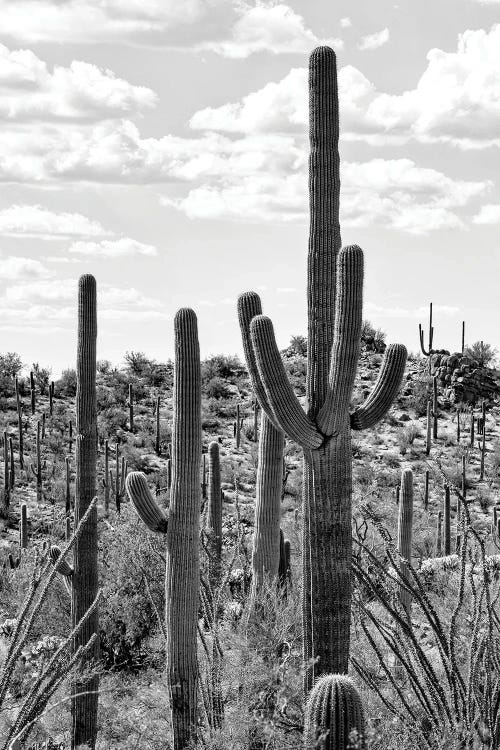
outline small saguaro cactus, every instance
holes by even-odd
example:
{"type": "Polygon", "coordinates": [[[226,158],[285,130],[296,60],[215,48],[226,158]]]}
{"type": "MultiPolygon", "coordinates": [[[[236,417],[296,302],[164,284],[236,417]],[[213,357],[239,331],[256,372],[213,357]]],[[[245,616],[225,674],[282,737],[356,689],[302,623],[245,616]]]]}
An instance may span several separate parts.
{"type": "Polygon", "coordinates": [[[68,447],[69,453],[72,453],[73,439],[73,424],[72,420],[69,420],[68,431],[69,436],[68,441],[68,447]]]}
{"type": "Polygon", "coordinates": [[[213,441],[209,444],[208,451],[208,503],[207,522],[206,527],[208,535],[209,565],[209,579],[212,591],[216,589],[220,580],[222,565],[222,501],[219,444],[218,442],[213,441]]]}
{"type": "Polygon", "coordinates": [[[457,425],[457,429],[456,433],[457,443],[460,443],[461,435],[461,408],[457,406],[456,415],[457,425]]]}
{"type": "Polygon", "coordinates": [[[2,513],[6,514],[10,505],[10,462],[9,451],[8,436],[6,430],[3,433],[3,446],[4,468],[4,479],[3,502],[3,506],[2,513]]]}
{"type": "Polygon", "coordinates": [[[280,586],[284,592],[291,583],[291,545],[289,540],[285,538],[282,529],[280,529],[280,552],[278,572],[278,580],[280,586]]]}
{"type": "Polygon", "coordinates": [[[236,409],[237,410],[236,419],[233,425],[233,430],[236,443],[236,448],[239,449],[241,441],[241,432],[243,425],[243,419],[240,414],[240,406],[238,403],[236,409]]]}
{"type": "Polygon", "coordinates": [[[194,745],[197,730],[198,695],[197,631],[199,595],[199,519],[201,500],[199,469],[201,462],[201,372],[196,314],[190,309],[181,309],[176,314],[174,324],[176,354],[174,371],[172,449],[172,483],[168,515],[158,506],[149,489],[144,475],[132,471],[126,479],[126,490],[139,515],[151,530],[166,533],[166,600],[165,617],[167,672],[173,729],[173,750],[183,750],[194,745]]]}
{"type": "Polygon", "coordinates": [[[31,412],[33,416],[35,414],[36,406],[36,393],[35,386],[34,375],[33,371],[30,371],[30,394],[31,412]]]}
{"type": "Polygon", "coordinates": [[[104,476],[102,482],[104,490],[104,507],[106,517],[109,513],[110,493],[110,485],[109,462],[109,440],[105,438],[104,445],[104,476]]]}
{"type": "Polygon", "coordinates": [[[36,478],[37,490],[37,497],[39,501],[42,497],[43,483],[42,465],[41,456],[41,424],[39,420],[37,423],[36,446],[36,468],[32,463],[31,468],[33,473],[36,478]]]}
{"type": "Polygon", "coordinates": [[[20,527],[19,526],[20,538],[20,545],[21,549],[28,549],[28,529],[27,508],[27,504],[22,502],[21,506],[20,527]]]}
{"type": "Polygon", "coordinates": [[[134,402],[133,385],[129,382],[128,391],[128,400],[127,402],[129,410],[129,431],[134,433],[134,402]]]}
{"type": "Polygon", "coordinates": [[[443,539],[444,543],[444,555],[447,556],[451,554],[451,511],[450,488],[447,484],[444,488],[445,495],[444,496],[444,511],[443,515],[444,529],[443,539]]]}
{"type": "Polygon", "coordinates": [[[426,455],[429,455],[431,450],[432,421],[431,420],[432,412],[432,408],[430,399],[428,399],[427,404],[427,411],[426,434],[426,455]]]}
{"type": "Polygon", "coordinates": [[[11,435],[9,438],[9,453],[10,457],[9,478],[10,490],[13,491],[15,484],[15,473],[14,450],[13,439],[11,435]]]}
{"type": "Polygon", "coordinates": [[[202,453],[202,478],[201,485],[202,495],[202,499],[207,499],[208,477],[208,472],[206,460],[206,453],[202,453]]]}
{"type": "Polygon", "coordinates": [[[435,548],[436,557],[440,557],[442,554],[442,527],[443,515],[442,511],[438,511],[436,525],[436,550],[435,548]]]}
{"type": "Polygon", "coordinates": [[[319,747],[325,750],[349,750],[354,747],[362,750],[366,749],[365,738],[365,724],[363,708],[359,694],[351,678],[345,675],[329,674],[319,678],[312,689],[306,704],[304,722],[304,750],[314,750],[319,747]]]}
{"type": "Polygon", "coordinates": [[[71,465],[69,457],[65,457],[65,471],[66,475],[65,490],[65,513],[67,517],[71,512],[71,465]]]}
{"type": "MultiPolygon", "coordinates": [[[[91,274],[80,276],[78,288],[78,313],[76,419],[76,472],[74,522],[76,528],[96,495],[97,430],[96,373],[97,306],[96,281],[91,274]]],[[[71,609],[72,627],[76,626],[91,607],[91,612],[73,641],[73,652],[86,645],[94,635],[99,634],[98,607],[94,606],[98,591],[97,538],[97,511],[94,504],[86,523],[74,546],[74,572],[71,591],[72,599],[71,609]]],[[[88,678],[77,676],[72,687],[72,749],[86,744],[94,750],[97,734],[97,719],[99,678],[95,676],[88,678]]],[[[99,659],[99,638],[95,636],[92,648],[86,654],[85,663],[99,659]]]]}
{"type": "Polygon", "coordinates": [[[433,440],[436,441],[438,437],[438,397],[437,376],[433,376],[433,395],[432,406],[433,428],[433,440]]]}
{"type": "Polygon", "coordinates": [[[24,446],[23,435],[22,412],[22,404],[20,399],[20,395],[19,382],[17,376],[15,379],[16,401],[18,424],[18,434],[19,456],[19,464],[21,469],[25,468],[24,467],[24,446]]]}
{"type": "MultiPolygon", "coordinates": [[[[409,571],[408,562],[411,563],[412,553],[413,504],[413,473],[410,468],[402,471],[401,484],[401,501],[399,506],[398,527],[398,550],[402,558],[400,565],[400,569],[401,575],[404,580],[408,580],[409,571]]],[[[411,612],[411,594],[401,581],[399,588],[399,600],[409,619],[411,612]]]]}
{"type": "Polygon", "coordinates": [[[158,457],[161,453],[161,443],[160,420],[160,398],[159,394],[156,398],[155,409],[156,424],[155,445],[155,451],[158,457]]]}
{"type": "Polygon", "coordinates": [[[58,572],[62,575],[67,578],[71,578],[74,574],[74,568],[67,562],[65,558],[60,559],[61,553],[60,547],[56,545],[52,545],[50,548],[49,555],[52,565],[57,568],[58,572]]]}
{"type": "Polygon", "coordinates": [[[316,676],[327,673],[346,673],[348,665],[351,613],[351,578],[352,534],[351,530],[352,472],[351,430],[371,428],[386,414],[400,387],[406,362],[406,348],[400,345],[388,346],[373,393],[351,413],[350,404],[359,355],[362,317],[363,254],[358,246],[341,247],[339,220],[340,177],[338,148],[339,122],[336,60],[334,50],[320,46],[311,54],[309,68],[310,141],[309,181],[310,191],[310,226],[307,282],[308,316],[306,407],[304,411],[288,380],[275,339],[271,320],[263,315],[259,296],[252,292],[241,295],[238,302],[240,328],[249,331],[251,346],[246,348],[245,354],[254,392],[272,425],[300,445],[304,456],[303,506],[304,510],[303,539],[303,599],[304,660],[307,665],[305,687],[309,691],[316,676]]]}
{"type": "Polygon", "coordinates": [[[471,408],[470,417],[470,447],[474,447],[475,431],[475,421],[474,410],[475,409],[471,408]]]}
{"type": "Polygon", "coordinates": [[[424,494],[424,509],[428,511],[429,497],[430,474],[430,471],[426,469],[425,473],[424,494]]]}
{"type": "MultiPolygon", "coordinates": [[[[482,413],[480,425],[481,429],[480,431],[478,426],[478,434],[480,435],[480,439],[478,441],[478,447],[480,451],[480,480],[484,479],[485,462],[486,448],[486,405],[483,400],[482,407],[482,413]]],[[[478,420],[478,424],[479,426],[479,418],[478,420]]]]}
{"type": "Polygon", "coordinates": [[[51,381],[49,387],[49,415],[53,417],[53,410],[54,390],[54,381],[51,381]]]}

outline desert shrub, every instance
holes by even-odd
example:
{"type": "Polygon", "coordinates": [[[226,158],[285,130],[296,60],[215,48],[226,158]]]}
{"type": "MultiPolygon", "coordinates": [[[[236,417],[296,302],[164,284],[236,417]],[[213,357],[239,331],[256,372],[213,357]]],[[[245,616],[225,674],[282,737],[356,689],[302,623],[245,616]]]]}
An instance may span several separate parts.
{"type": "Polygon", "coordinates": [[[47,394],[49,385],[51,372],[51,368],[42,367],[37,363],[33,363],[32,368],[35,384],[40,391],[41,396],[47,394]]]}
{"type": "Polygon", "coordinates": [[[478,367],[486,367],[493,366],[498,352],[489,344],[482,341],[477,341],[464,349],[464,355],[473,360],[478,367]]]}
{"type": "Polygon", "coordinates": [[[377,329],[372,325],[370,321],[366,320],[362,322],[361,335],[361,341],[365,346],[378,352],[383,352],[385,349],[385,343],[386,333],[379,328],[377,329]]]}
{"type": "Polygon", "coordinates": [[[54,383],[55,394],[58,396],[74,397],[76,395],[77,383],[77,376],[76,371],[73,367],[63,370],[60,378],[54,383]]]}
{"type": "Polygon", "coordinates": [[[414,410],[417,417],[425,416],[427,412],[427,403],[432,394],[432,378],[427,375],[422,375],[412,383],[412,392],[408,399],[408,406],[414,410]]]}
{"type": "Polygon", "coordinates": [[[214,378],[229,379],[240,373],[243,367],[239,359],[236,355],[230,356],[219,354],[210,357],[202,361],[201,366],[202,387],[206,387],[209,382],[214,378]]]}
{"type": "Polygon", "coordinates": [[[204,390],[205,395],[210,399],[226,399],[231,396],[231,392],[226,383],[220,376],[214,376],[205,383],[204,390]]]}

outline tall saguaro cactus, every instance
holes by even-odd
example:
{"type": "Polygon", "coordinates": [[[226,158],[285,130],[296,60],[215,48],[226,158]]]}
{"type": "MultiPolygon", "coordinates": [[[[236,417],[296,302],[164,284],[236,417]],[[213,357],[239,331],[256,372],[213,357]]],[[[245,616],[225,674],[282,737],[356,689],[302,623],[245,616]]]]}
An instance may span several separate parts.
{"type": "MultiPolygon", "coordinates": [[[[413,473],[411,469],[406,469],[402,472],[401,481],[401,500],[399,508],[398,525],[398,550],[402,558],[400,565],[400,571],[405,581],[409,579],[408,561],[411,564],[412,554],[413,505],[413,473]]],[[[408,618],[410,618],[411,612],[411,594],[402,582],[399,587],[399,598],[408,618]]]]}
{"type": "Polygon", "coordinates": [[[218,587],[220,581],[222,562],[222,502],[221,483],[220,460],[219,443],[213,440],[208,447],[208,455],[209,459],[208,468],[208,501],[207,528],[209,536],[209,540],[208,545],[210,553],[209,566],[209,579],[213,591],[218,587]]]}
{"type": "MultiPolygon", "coordinates": [[[[92,275],[84,275],[79,278],[78,301],[77,382],[76,405],[76,474],[74,520],[76,528],[96,494],[97,429],[96,384],[96,355],[97,321],[96,282],[92,275]]],[[[98,592],[97,553],[97,511],[95,507],[74,546],[74,570],[72,590],[72,627],[74,628],[94,602],[98,592]]],[[[76,679],[72,687],[74,697],[72,701],[72,749],[84,745],[94,748],[97,734],[98,677],[90,679],[76,679]]],[[[88,642],[92,635],[99,633],[97,607],[94,608],[75,638],[73,646],[74,651],[88,642]]],[[[85,660],[99,658],[99,641],[96,637],[94,645],[85,660]]]]}
{"type": "Polygon", "coordinates": [[[288,380],[276,343],[271,320],[262,315],[258,295],[250,292],[238,298],[240,323],[249,341],[245,347],[247,363],[259,402],[273,425],[299,444],[304,450],[303,608],[304,658],[308,666],[305,689],[310,689],[316,676],[326,673],[345,673],[348,667],[351,596],[351,514],[352,472],[351,429],[358,430],[373,427],[387,412],[400,386],[406,361],[406,349],[399,344],[388,347],[374,390],[363,404],[350,413],[350,403],[359,354],[362,313],[363,256],[360,247],[352,246],[340,250],[339,210],[338,97],[335,53],[329,47],[320,47],[312,53],[309,66],[310,120],[310,230],[307,285],[308,319],[307,385],[305,413],[288,380]]]}
{"type": "Polygon", "coordinates": [[[198,692],[197,633],[199,592],[199,515],[201,503],[201,488],[199,478],[201,458],[201,372],[196,314],[190,309],[181,309],[176,314],[174,323],[175,339],[175,359],[173,399],[172,458],[172,480],[168,518],[152,496],[148,488],[145,476],[139,472],[132,472],[127,476],[126,487],[129,496],[144,523],[152,530],[167,534],[166,567],[166,600],[165,621],[168,683],[171,706],[175,750],[182,750],[192,746],[196,736],[198,692]]]}

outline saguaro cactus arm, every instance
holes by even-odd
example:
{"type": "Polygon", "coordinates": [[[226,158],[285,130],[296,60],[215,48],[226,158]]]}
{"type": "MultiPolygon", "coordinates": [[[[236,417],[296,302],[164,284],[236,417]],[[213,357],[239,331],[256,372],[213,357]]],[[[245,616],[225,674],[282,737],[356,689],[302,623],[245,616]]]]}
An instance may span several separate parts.
{"type": "Polygon", "coordinates": [[[266,394],[272,410],[282,430],[305,449],[316,449],[323,443],[324,437],[313,423],[309,420],[295,394],[286,374],[283,364],[275,339],[272,322],[267,316],[259,315],[252,319],[250,327],[251,337],[260,377],[265,386],[266,394]]]}
{"type": "Polygon", "coordinates": [[[162,509],[158,506],[149,489],[145,475],[141,472],[132,472],[127,475],[125,483],[126,491],[138,514],[143,522],[150,530],[155,532],[166,533],[168,528],[168,517],[162,509]]]}
{"type": "Polygon", "coordinates": [[[265,388],[259,373],[256,359],[251,339],[250,328],[251,322],[254,317],[262,314],[262,306],[260,298],[258,294],[250,291],[240,295],[238,299],[237,306],[238,316],[245,358],[251,381],[253,390],[260,405],[275,428],[281,430],[268,400],[265,388]]]}
{"type": "Polygon", "coordinates": [[[318,415],[317,421],[322,432],[330,436],[344,428],[352,393],[359,355],[362,318],[363,268],[363,252],[357,245],[344,247],[338,255],[337,266],[337,282],[338,286],[335,309],[335,324],[332,348],[328,388],[325,401],[318,415]]]}
{"type": "Polygon", "coordinates": [[[400,388],[406,364],[407,354],[406,346],[399,344],[391,344],[386,351],[381,369],[373,391],[364,403],[351,414],[351,429],[359,430],[372,427],[385,416],[400,388]]]}

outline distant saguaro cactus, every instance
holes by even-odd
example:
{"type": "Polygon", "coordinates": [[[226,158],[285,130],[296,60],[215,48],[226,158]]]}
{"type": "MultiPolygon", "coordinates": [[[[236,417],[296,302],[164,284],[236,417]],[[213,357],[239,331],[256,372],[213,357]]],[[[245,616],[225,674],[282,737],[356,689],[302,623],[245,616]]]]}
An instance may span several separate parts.
{"type": "MultiPolygon", "coordinates": [[[[400,570],[403,577],[408,580],[409,573],[408,562],[411,563],[412,553],[413,506],[413,473],[410,469],[406,469],[402,472],[401,483],[401,501],[399,506],[398,527],[398,550],[403,559],[400,564],[400,570]]],[[[399,587],[399,596],[401,604],[409,619],[411,612],[411,595],[402,582],[399,587]]]]}
{"type": "MultiPolygon", "coordinates": [[[[75,528],[83,517],[96,494],[97,426],[96,389],[96,354],[97,320],[96,283],[94,276],[86,274],[80,277],[78,291],[77,391],[76,396],[76,473],[74,519],[75,528]]],[[[98,591],[97,550],[97,511],[94,507],[87,522],[74,546],[74,570],[72,590],[72,627],[76,626],[95,601],[98,591]]],[[[97,738],[98,677],[87,678],[75,679],[72,689],[75,696],[72,700],[72,749],[86,744],[93,750],[97,738]]],[[[72,644],[75,651],[88,642],[94,634],[99,634],[98,610],[95,606],[72,644]]],[[[98,636],[85,661],[99,658],[99,641],[98,636]]]]}
{"type": "Polygon", "coordinates": [[[348,750],[355,748],[362,750],[366,747],[364,738],[365,732],[364,713],[359,694],[352,680],[344,675],[330,674],[321,677],[315,684],[309,696],[305,710],[305,750],[314,750],[319,747],[325,750],[348,750]]]}
{"type": "Polygon", "coordinates": [[[181,309],[176,314],[174,323],[176,355],[175,359],[173,397],[172,457],[172,482],[168,517],[158,505],[149,490],[144,475],[133,471],[127,476],[126,490],[139,515],[151,530],[167,533],[165,626],[167,637],[167,671],[172,717],[175,750],[191,747],[196,738],[198,695],[197,632],[199,593],[199,516],[201,501],[201,490],[199,471],[201,460],[201,372],[196,314],[190,309],[181,309]]]}
{"type": "Polygon", "coordinates": [[[218,586],[221,574],[222,558],[222,505],[221,482],[220,465],[219,442],[213,441],[209,444],[208,451],[208,499],[207,530],[209,538],[208,545],[210,557],[209,562],[209,578],[212,590],[218,586]]]}
{"type": "Polygon", "coordinates": [[[352,468],[351,431],[373,427],[386,413],[400,387],[406,361],[406,348],[400,345],[388,346],[374,391],[363,404],[350,413],[350,403],[359,354],[362,317],[363,254],[358,245],[340,249],[339,209],[338,98],[335,52],[327,47],[320,47],[311,54],[309,70],[310,94],[310,210],[311,218],[308,263],[308,347],[305,413],[288,380],[269,319],[259,313],[260,299],[252,292],[241,295],[238,302],[240,319],[248,320],[252,346],[247,361],[254,391],[272,424],[302,446],[304,453],[303,607],[304,659],[308,666],[305,687],[309,690],[316,676],[326,673],[346,673],[348,664],[351,611],[351,563],[352,549],[351,526],[352,468]]]}

